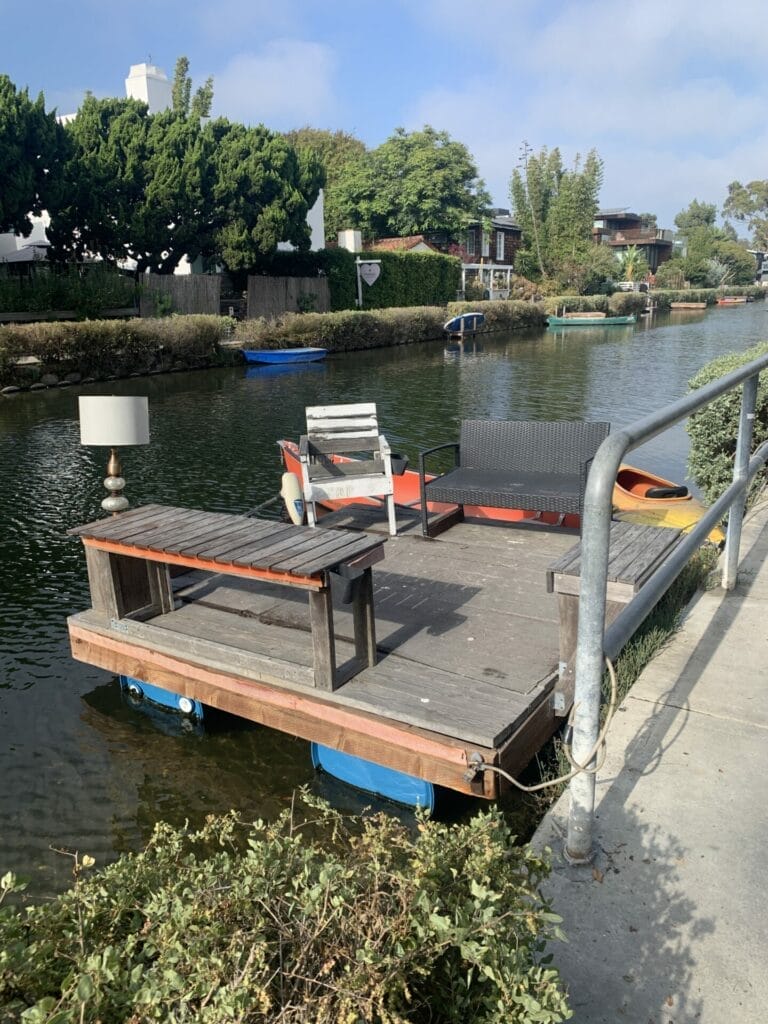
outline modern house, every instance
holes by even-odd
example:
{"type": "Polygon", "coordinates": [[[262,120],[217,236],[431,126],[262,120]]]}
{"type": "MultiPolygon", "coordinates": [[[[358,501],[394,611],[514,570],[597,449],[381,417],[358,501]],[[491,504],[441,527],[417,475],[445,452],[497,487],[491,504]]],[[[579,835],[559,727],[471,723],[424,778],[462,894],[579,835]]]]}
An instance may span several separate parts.
{"type": "Polygon", "coordinates": [[[644,253],[651,272],[655,273],[659,265],[672,257],[674,233],[670,230],[660,229],[644,223],[640,215],[630,212],[625,208],[599,211],[595,219],[592,234],[596,243],[610,246],[619,258],[629,247],[636,247],[644,253]]]}
{"type": "Polygon", "coordinates": [[[409,252],[438,252],[442,250],[436,245],[431,243],[424,234],[387,238],[380,238],[366,247],[370,251],[409,252]]]}

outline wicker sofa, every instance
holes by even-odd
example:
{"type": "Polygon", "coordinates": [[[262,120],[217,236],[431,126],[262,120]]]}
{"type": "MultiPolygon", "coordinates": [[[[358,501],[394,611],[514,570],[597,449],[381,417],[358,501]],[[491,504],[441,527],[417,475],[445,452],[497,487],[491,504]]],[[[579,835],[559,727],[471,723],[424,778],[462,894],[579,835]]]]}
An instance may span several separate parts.
{"type": "Polygon", "coordinates": [[[596,451],[609,432],[610,424],[605,422],[466,420],[461,423],[460,440],[423,451],[419,458],[422,533],[426,537],[433,537],[464,518],[464,505],[581,514],[588,470],[596,451]],[[432,455],[447,449],[454,449],[455,468],[427,480],[427,462],[432,455]],[[456,505],[457,509],[430,516],[427,509],[427,502],[438,502],[456,505]]]}

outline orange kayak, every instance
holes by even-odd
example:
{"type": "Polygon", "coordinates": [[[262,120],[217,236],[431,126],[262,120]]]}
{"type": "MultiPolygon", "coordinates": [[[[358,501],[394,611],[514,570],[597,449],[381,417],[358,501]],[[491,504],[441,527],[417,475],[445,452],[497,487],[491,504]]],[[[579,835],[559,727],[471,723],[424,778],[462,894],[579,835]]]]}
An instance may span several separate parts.
{"type": "MultiPolygon", "coordinates": [[[[687,488],[642,469],[623,463],[619,469],[613,493],[614,518],[654,525],[676,527],[684,530],[692,528],[705,512],[705,506],[690,494],[687,488]]],[[[467,518],[486,519],[496,522],[532,522],[578,528],[579,516],[518,509],[502,509],[485,506],[464,506],[467,518]]],[[[420,510],[419,473],[404,466],[393,478],[395,503],[400,506],[420,510]]],[[[286,472],[294,474],[300,483],[301,473],[297,443],[281,439],[278,443],[286,472]]],[[[352,503],[376,507],[382,504],[375,496],[329,500],[323,506],[333,512],[352,503]]],[[[724,532],[717,527],[708,535],[711,542],[719,544],[724,540],[724,532]]],[[[430,502],[428,506],[430,512],[444,511],[451,507],[440,503],[430,502]]],[[[334,461],[353,461],[347,456],[333,455],[334,461]]]]}

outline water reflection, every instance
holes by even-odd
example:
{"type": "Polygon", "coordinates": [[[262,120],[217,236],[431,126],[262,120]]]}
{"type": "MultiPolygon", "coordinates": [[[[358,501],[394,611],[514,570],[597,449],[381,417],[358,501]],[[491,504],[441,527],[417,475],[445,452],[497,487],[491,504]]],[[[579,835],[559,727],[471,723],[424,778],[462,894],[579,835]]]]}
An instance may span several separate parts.
{"type": "MultiPolygon", "coordinates": [[[[485,335],[459,353],[447,353],[444,341],[336,356],[288,373],[246,374],[242,368],[149,377],[85,388],[57,389],[0,399],[0,514],[2,545],[0,564],[0,768],[0,868],[33,876],[33,892],[48,892],[69,882],[70,861],[51,853],[49,845],[68,846],[106,860],[145,841],[159,816],[178,824],[235,806],[247,817],[272,816],[289,803],[294,786],[311,783],[352,811],[373,802],[327,779],[313,777],[307,743],[226,717],[210,722],[202,735],[176,733],[122,702],[118,682],[108,674],[71,659],[65,618],[90,604],[81,542],[65,536],[68,528],[102,516],[104,450],[80,448],[76,418],[78,393],[148,394],[153,443],[122,452],[128,497],[134,504],[156,502],[234,512],[250,510],[278,494],[281,471],[275,440],[300,436],[306,405],[377,401],[380,422],[394,450],[403,451],[415,465],[419,450],[457,438],[461,418],[607,419],[618,427],[682,395],[694,371],[714,356],[750,346],[765,336],[766,320],[763,302],[706,314],[699,322],[654,321],[623,330],[485,335]]],[[[633,460],[675,481],[684,479],[687,441],[682,428],[657,439],[633,455],[633,460]]]]}

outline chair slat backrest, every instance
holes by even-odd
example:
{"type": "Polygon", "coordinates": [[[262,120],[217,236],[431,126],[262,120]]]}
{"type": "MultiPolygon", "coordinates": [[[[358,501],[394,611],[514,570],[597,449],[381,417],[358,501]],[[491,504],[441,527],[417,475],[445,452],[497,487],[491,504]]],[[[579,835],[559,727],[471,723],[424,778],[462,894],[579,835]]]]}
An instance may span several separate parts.
{"type": "Polygon", "coordinates": [[[345,453],[363,451],[377,451],[379,447],[379,429],[375,402],[343,405],[306,407],[307,437],[314,453],[345,453]]]}
{"type": "Polygon", "coordinates": [[[604,422],[464,420],[461,425],[460,452],[461,465],[477,469],[539,472],[546,473],[571,473],[578,471],[577,467],[592,459],[600,445],[610,431],[610,423],[604,422]]]}

